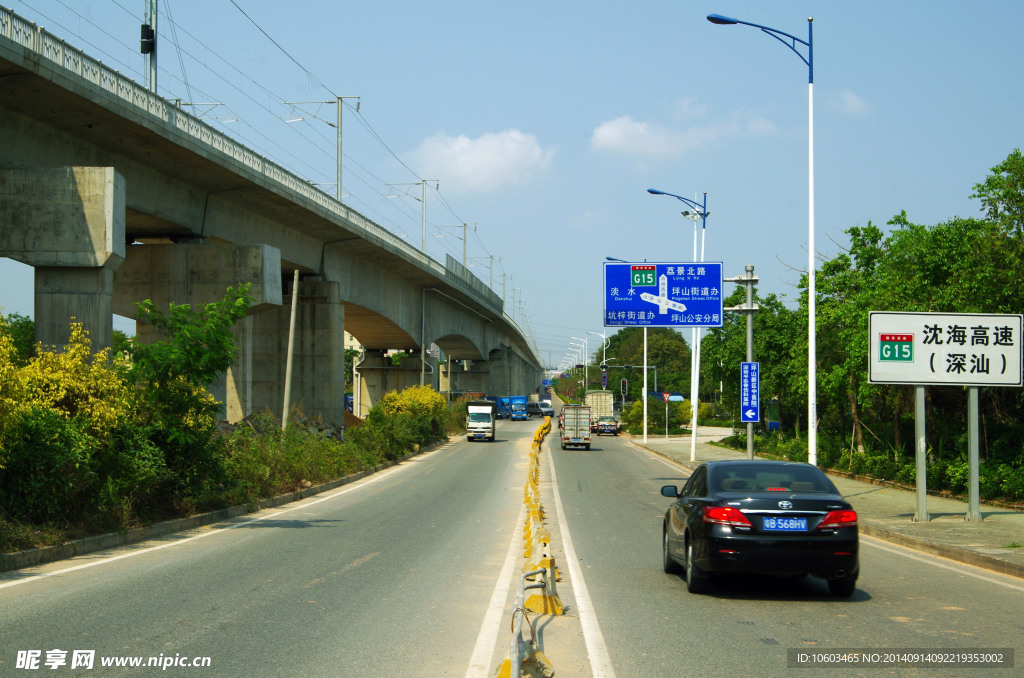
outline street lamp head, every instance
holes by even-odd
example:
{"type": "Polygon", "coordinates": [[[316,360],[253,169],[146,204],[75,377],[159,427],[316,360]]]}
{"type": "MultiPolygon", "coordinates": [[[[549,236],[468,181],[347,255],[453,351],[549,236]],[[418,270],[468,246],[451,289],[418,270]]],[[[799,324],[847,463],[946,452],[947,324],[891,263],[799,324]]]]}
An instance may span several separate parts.
{"type": "Polygon", "coordinates": [[[620,262],[625,263],[629,263],[624,260],[618,258],[607,256],[604,258],[608,261],[620,262]]]}
{"type": "Polygon", "coordinates": [[[668,195],[664,192],[656,189],[650,188],[646,190],[648,193],[658,195],[668,195]]]}
{"type": "Polygon", "coordinates": [[[722,25],[734,25],[740,22],[736,20],[719,14],[711,14],[707,16],[707,20],[712,23],[722,25]]]}

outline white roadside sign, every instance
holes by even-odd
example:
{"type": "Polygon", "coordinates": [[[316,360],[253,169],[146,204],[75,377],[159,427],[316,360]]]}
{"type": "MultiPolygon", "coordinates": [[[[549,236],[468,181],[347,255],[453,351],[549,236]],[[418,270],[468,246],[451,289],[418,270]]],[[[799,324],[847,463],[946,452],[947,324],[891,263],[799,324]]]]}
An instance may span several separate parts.
{"type": "Polygon", "coordinates": [[[869,312],[869,383],[936,385],[992,386],[1022,386],[1022,314],[965,314],[869,312]]]}

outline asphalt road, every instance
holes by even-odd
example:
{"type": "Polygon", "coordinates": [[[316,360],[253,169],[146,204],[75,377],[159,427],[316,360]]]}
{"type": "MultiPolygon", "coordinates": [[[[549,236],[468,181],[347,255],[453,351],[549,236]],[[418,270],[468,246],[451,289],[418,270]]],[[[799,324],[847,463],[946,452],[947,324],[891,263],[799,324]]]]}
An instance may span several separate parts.
{"type": "MultiPolygon", "coordinates": [[[[955,675],[1024,675],[1024,582],[867,538],[861,540],[861,576],[852,599],[831,598],[824,582],[813,578],[788,579],[743,576],[722,581],[707,595],[688,594],[684,578],[662,572],[660,546],[661,522],[670,501],[659,494],[662,484],[682,485],[685,475],[678,467],[615,436],[595,437],[591,451],[560,450],[554,442],[547,444],[575,551],[616,676],[654,677],[658,676],[955,675]],[[788,649],[819,651],[839,648],[976,650],[983,648],[1015,648],[1018,654],[1016,668],[844,668],[792,668],[787,665],[788,649]]],[[[558,651],[552,647],[547,654],[555,668],[560,667],[558,651]]]]}
{"type": "MultiPolygon", "coordinates": [[[[299,502],[186,533],[0,576],[0,676],[55,675],[340,676],[491,677],[508,647],[510,613],[519,566],[519,524],[533,422],[500,422],[497,443],[454,442],[369,478],[299,502]],[[100,656],[210,657],[208,668],[101,668],[100,656]],[[70,668],[72,650],[95,650],[94,671],[70,668]],[[18,651],[40,651],[38,670],[17,669],[18,651]],[[44,664],[49,650],[65,650],[67,663],[52,671],[44,664]]],[[[570,612],[563,618],[533,616],[545,653],[560,678],[590,677],[880,675],[1022,675],[1022,668],[881,668],[803,669],[787,667],[787,651],[1014,648],[1024,663],[1024,581],[975,569],[862,537],[862,576],[853,599],[832,599],[823,581],[746,578],[722,581],[706,596],[689,595],[681,578],[661,572],[660,523],[668,501],[658,492],[663,484],[681,484],[683,470],[612,435],[596,438],[592,450],[560,450],[554,435],[543,444],[541,493],[562,578],[558,589],[570,612]]]]}
{"type": "MultiPolygon", "coordinates": [[[[99,656],[211,657],[209,668],[169,667],[170,674],[214,676],[465,676],[522,507],[530,438],[536,425],[503,426],[495,443],[458,442],[332,492],[223,525],[199,530],[182,542],[180,535],[0,577],[0,676],[33,674],[16,668],[18,650],[65,651],[68,664],[54,671],[40,665],[47,675],[83,672],[70,669],[72,649],[94,650],[99,656]]],[[[158,669],[96,669],[91,675],[169,675],[158,669]]],[[[499,650],[509,647],[505,632],[499,650]]]]}

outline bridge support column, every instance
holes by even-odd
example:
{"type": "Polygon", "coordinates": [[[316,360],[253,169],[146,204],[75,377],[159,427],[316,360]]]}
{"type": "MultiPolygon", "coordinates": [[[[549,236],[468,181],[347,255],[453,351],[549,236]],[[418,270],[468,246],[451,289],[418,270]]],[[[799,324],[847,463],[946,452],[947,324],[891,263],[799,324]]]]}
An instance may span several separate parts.
{"type": "Polygon", "coordinates": [[[35,267],[35,339],[47,347],[61,347],[68,341],[72,316],[88,331],[94,350],[110,347],[113,335],[112,274],[125,258],[125,180],[113,167],[0,168],[0,254],[35,267]]]}
{"type": "MultiPolygon", "coordinates": [[[[408,355],[401,359],[398,365],[393,364],[391,356],[381,349],[368,349],[364,351],[362,360],[356,364],[354,369],[355,377],[354,381],[358,392],[354,398],[356,407],[355,415],[360,418],[365,418],[373,406],[387,393],[393,391],[400,391],[420,384],[421,362],[418,353],[408,355]]],[[[425,371],[425,385],[436,387],[437,368],[429,356],[425,371]]]]}
{"type": "Polygon", "coordinates": [[[459,392],[482,393],[486,395],[508,395],[494,390],[491,385],[491,371],[489,362],[479,361],[471,361],[467,364],[459,361],[453,362],[450,378],[450,382],[454,391],[459,392]]]}
{"type": "MultiPolygon", "coordinates": [[[[148,299],[162,312],[167,312],[170,303],[191,305],[194,311],[207,304],[221,300],[229,287],[236,287],[241,283],[250,283],[250,293],[254,299],[248,317],[237,323],[233,331],[239,360],[209,389],[214,397],[225,404],[225,417],[234,423],[253,411],[254,399],[252,380],[253,314],[280,307],[282,299],[280,252],[276,248],[264,245],[203,244],[131,245],[127,247],[125,262],[114,275],[114,312],[125,317],[136,317],[136,302],[148,299]]],[[[141,322],[137,325],[138,339],[144,343],[160,340],[162,336],[151,325],[141,322]]],[[[279,404],[275,414],[281,415],[279,404]]]]}
{"type": "MultiPolygon", "coordinates": [[[[291,406],[309,417],[320,416],[327,424],[344,424],[344,309],[340,301],[340,283],[308,280],[299,282],[298,307],[296,317],[291,396],[291,406]]],[[[292,280],[286,280],[282,297],[283,303],[279,308],[251,316],[253,410],[268,409],[279,418],[283,412],[284,385],[286,374],[292,292],[292,280]]]]}

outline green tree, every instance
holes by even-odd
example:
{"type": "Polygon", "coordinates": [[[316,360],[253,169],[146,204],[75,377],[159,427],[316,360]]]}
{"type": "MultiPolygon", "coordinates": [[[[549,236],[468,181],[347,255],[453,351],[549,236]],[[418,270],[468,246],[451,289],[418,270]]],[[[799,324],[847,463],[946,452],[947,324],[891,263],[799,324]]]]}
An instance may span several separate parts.
{"type": "Polygon", "coordinates": [[[1006,232],[1018,235],[1024,234],[1024,157],[1019,149],[1015,149],[1005,160],[991,169],[992,173],[982,182],[974,186],[975,192],[969,197],[980,199],[988,219],[999,224],[1006,232]]]}
{"type": "Polygon", "coordinates": [[[246,315],[253,299],[249,293],[249,283],[228,289],[223,298],[194,311],[189,305],[170,304],[168,313],[161,313],[149,299],[138,304],[138,319],[152,324],[166,338],[149,344],[134,343],[130,348],[131,362],[129,377],[138,389],[144,425],[151,440],[164,451],[167,466],[176,483],[175,493],[198,494],[205,482],[215,482],[221,478],[221,459],[214,441],[221,405],[212,398],[206,389],[236,361],[236,348],[232,332],[233,325],[246,315]]]}

